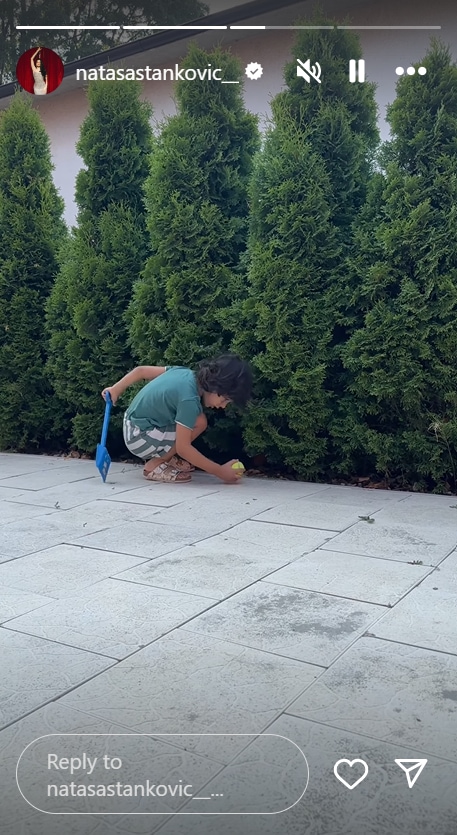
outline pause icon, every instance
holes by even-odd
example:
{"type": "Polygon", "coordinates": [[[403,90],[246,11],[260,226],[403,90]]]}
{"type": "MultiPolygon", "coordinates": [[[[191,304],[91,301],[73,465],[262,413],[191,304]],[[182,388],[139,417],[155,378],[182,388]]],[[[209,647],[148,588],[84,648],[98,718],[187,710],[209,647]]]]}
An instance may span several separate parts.
{"type": "Polygon", "coordinates": [[[365,81],[365,61],[362,59],[357,61],[352,58],[349,62],[349,81],[352,83],[365,81]]]}

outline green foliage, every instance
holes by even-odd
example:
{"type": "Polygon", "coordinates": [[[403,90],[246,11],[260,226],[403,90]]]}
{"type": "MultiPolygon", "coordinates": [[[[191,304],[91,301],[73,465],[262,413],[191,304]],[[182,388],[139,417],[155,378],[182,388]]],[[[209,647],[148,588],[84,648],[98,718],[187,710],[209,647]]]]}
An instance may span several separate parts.
{"type": "Polygon", "coordinates": [[[2,408],[0,414],[0,449],[28,450],[53,437],[60,428],[58,419],[59,407],[47,382],[45,372],[44,306],[57,270],[56,254],[65,234],[65,226],[62,219],[63,203],[53,183],[49,140],[39,116],[26,98],[18,93],[0,119],[0,381],[2,396],[2,408]]]}
{"type": "MultiPolygon", "coordinates": [[[[287,89],[276,97],[273,103],[273,114],[276,122],[281,119],[281,112],[287,112],[295,124],[303,130],[324,161],[331,184],[334,197],[332,220],[341,230],[342,240],[349,244],[351,240],[351,226],[356,212],[363,204],[376,150],[379,142],[377,123],[377,110],[374,93],[375,87],[374,83],[351,84],[348,79],[349,60],[363,58],[358,36],[348,30],[311,30],[299,32],[292,50],[293,60],[285,66],[284,76],[287,89]],[[296,72],[296,59],[310,56],[319,62],[322,71],[320,84],[307,84],[296,72]]],[[[329,21],[319,16],[312,20],[313,25],[329,25],[329,21]]]]}
{"type": "Polygon", "coordinates": [[[338,269],[341,251],[337,233],[331,221],[331,187],[323,162],[293,123],[284,118],[267,136],[262,155],[257,158],[252,187],[253,228],[257,231],[250,240],[249,298],[241,307],[244,319],[243,325],[234,341],[234,346],[242,355],[251,357],[260,377],[255,405],[249,410],[244,438],[251,453],[263,452],[272,464],[284,464],[309,477],[318,474],[326,452],[325,427],[329,415],[330,401],[326,380],[332,329],[329,289],[331,278],[338,269]]]}
{"type": "MultiPolygon", "coordinates": [[[[245,110],[240,85],[224,85],[216,81],[206,80],[202,82],[179,81],[175,87],[179,114],[169,119],[163,127],[152,162],[146,189],[147,220],[152,252],[141,280],[136,286],[130,313],[132,346],[140,363],[193,365],[202,359],[228,349],[232,333],[220,324],[220,311],[227,307],[238,290],[240,279],[236,269],[246,245],[248,209],[247,188],[254,153],[259,145],[256,118],[245,110]]],[[[181,67],[206,68],[208,64],[220,67],[224,78],[241,81],[242,73],[239,61],[221,49],[208,53],[193,45],[181,67]]]]}
{"type": "MultiPolygon", "coordinates": [[[[274,122],[256,163],[250,195],[251,213],[247,299],[236,302],[226,320],[233,325],[236,318],[242,324],[232,346],[251,360],[258,371],[256,401],[245,419],[245,440],[250,454],[264,453],[271,464],[288,466],[305,478],[317,478],[327,472],[334,452],[329,444],[328,425],[336,405],[344,374],[338,352],[345,337],[343,300],[346,293],[345,258],[354,243],[351,225],[363,205],[375,147],[378,140],[373,85],[351,85],[348,79],[348,61],[361,55],[357,39],[350,32],[322,31],[300,32],[293,50],[294,59],[308,55],[322,65],[322,85],[310,85],[296,76],[296,59],[285,67],[286,90],[278,95],[272,103],[274,122]]],[[[320,19],[312,23],[329,23],[320,19]]]]}
{"type": "MultiPolygon", "coordinates": [[[[149,105],[138,101],[142,86],[134,82],[109,82],[99,81],[89,86],[90,112],[82,126],[77,148],[86,165],[77,177],[76,198],[79,209],[78,223],[62,253],[60,269],[48,305],[48,329],[50,344],[48,371],[56,390],[72,412],[72,440],[81,451],[93,452],[99,439],[103,407],[100,392],[125,374],[132,364],[125,313],[131,298],[133,284],[140,274],[148,254],[142,192],[152,145],[149,105]]],[[[121,429],[121,412],[113,414],[112,430],[121,429]]],[[[123,448],[115,443],[114,431],[110,446],[114,452],[123,448]]]]}
{"type": "Polygon", "coordinates": [[[346,467],[365,458],[365,465],[392,476],[401,473],[411,481],[417,480],[438,490],[456,489],[457,429],[457,246],[455,234],[457,215],[457,67],[451,64],[449,51],[436,42],[422,64],[427,67],[427,76],[402,78],[398,83],[396,102],[388,109],[393,131],[386,174],[377,181],[378,198],[368,210],[372,221],[359,230],[358,285],[354,316],[360,322],[341,355],[352,377],[339,424],[333,428],[340,436],[346,467]]]}

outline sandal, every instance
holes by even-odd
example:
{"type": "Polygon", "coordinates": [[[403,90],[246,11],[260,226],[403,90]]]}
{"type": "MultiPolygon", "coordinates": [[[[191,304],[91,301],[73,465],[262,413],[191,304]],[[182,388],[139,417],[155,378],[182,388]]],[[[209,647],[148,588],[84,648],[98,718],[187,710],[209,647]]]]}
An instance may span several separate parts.
{"type": "Polygon", "coordinates": [[[194,466],[184,459],[176,455],[174,455],[168,463],[170,465],[176,469],[182,472],[191,472],[195,470],[195,466],[194,466]]]}
{"type": "MultiPolygon", "coordinates": [[[[180,472],[187,473],[194,471],[195,467],[188,462],[181,458],[177,456],[173,456],[168,462],[163,462],[180,472]]],[[[143,472],[144,477],[147,478],[153,470],[147,470],[144,467],[143,472]]],[[[158,462],[154,468],[155,470],[159,464],[158,462]]]]}
{"type": "Polygon", "coordinates": [[[191,481],[191,474],[187,472],[183,472],[173,467],[168,463],[163,463],[154,468],[152,471],[143,475],[147,480],[166,483],[186,483],[191,481]]]}

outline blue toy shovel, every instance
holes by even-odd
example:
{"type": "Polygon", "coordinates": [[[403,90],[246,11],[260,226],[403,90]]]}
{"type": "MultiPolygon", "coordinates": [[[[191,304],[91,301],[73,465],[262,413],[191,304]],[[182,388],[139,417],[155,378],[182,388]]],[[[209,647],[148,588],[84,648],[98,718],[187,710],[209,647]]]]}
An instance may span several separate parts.
{"type": "Polygon", "coordinates": [[[106,443],[109,421],[112,405],[112,400],[108,391],[105,396],[106,403],[104,419],[100,443],[97,445],[96,456],[96,466],[99,471],[104,482],[105,483],[111,462],[110,456],[106,448],[106,443]]]}

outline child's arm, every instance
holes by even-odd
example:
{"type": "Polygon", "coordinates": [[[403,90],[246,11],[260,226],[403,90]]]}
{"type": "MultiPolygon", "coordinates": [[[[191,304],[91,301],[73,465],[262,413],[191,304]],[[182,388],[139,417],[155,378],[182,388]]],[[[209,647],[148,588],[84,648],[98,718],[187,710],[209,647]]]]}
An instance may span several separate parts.
{"type": "Polygon", "coordinates": [[[161,374],[165,372],[166,368],[164,367],[152,366],[138,366],[127,374],[120,380],[112,386],[105,388],[102,392],[102,397],[108,391],[114,404],[121,394],[130,386],[142,380],[153,380],[161,374]]]}
{"type": "Polygon", "coordinates": [[[240,483],[240,476],[233,470],[231,465],[235,462],[235,458],[223,465],[220,465],[207,458],[192,446],[192,431],[188,428],[180,424],[176,424],[176,450],[177,454],[193,465],[211,474],[216,476],[226,483],[240,483]]]}

